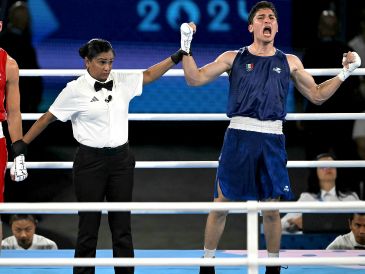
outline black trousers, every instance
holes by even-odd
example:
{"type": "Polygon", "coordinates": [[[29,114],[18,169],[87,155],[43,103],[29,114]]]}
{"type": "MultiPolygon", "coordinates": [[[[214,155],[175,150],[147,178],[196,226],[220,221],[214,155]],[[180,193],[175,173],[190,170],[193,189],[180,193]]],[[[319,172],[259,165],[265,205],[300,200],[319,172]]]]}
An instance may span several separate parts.
{"type": "MultiPolygon", "coordinates": [[[[75,186],[76,197],[79,202],[101,202],[105,200],[109,202],[129,202],[132,200],[133,180],[135,161],[134,156],[130,153],[128,143],[124,145],[116,148],[93,148],[82,145],[77,149],[73,167],[73,179],[75,186]]],[[[75,258],[80,257],[94,258],[96,255],[96,250],[101,216],[101,212],[79,212],[79,221],[77,242],[75,252],[75,258]]],[[[131,230],[130,212],[110,212],[108,215],[109,226],[112,234],[113,254],[114,257],[134,257],[134,253],[131,230]]],[[[95,267],[74,267],[73,274],[95,274],[95,267]]],[[[134,273],[134,267],[115,267],[115,274],[129,274],[134,273]]]]}

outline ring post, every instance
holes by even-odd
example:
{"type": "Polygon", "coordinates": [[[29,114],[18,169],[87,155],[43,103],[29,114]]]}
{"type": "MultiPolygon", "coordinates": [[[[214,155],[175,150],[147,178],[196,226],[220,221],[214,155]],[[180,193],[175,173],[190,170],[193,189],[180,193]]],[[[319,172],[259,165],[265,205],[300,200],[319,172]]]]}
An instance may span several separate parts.
{"type": "Polygon", "coordinates": [[[247,245],[248,267],[248,274],[259,274],[258,259],[258,235],[258,201],[247,201],[247,245]]]}

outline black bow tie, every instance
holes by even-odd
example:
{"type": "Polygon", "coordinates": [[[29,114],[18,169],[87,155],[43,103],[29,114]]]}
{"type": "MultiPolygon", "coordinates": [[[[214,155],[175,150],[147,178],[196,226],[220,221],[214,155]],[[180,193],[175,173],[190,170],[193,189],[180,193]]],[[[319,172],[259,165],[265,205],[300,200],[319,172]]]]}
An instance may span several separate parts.
{"type": "Polygon", "coordinates": [[[95,90],[98,91],[102,89],[103,88],[107,89],[111,91],[113,86],[113,80],[111,80],[105,83],[103,83],[96,81],[94,85],[95,90]]]}

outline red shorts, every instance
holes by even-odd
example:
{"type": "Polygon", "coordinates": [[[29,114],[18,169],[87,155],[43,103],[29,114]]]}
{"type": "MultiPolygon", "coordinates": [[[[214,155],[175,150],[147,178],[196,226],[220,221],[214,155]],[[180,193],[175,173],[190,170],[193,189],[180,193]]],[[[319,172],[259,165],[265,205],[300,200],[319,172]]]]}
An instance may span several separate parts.
{"type": "Polygon", "coordinates": [[[8,156],[5,137],[1,138],[0,139],[0,203],[4,202],[4,190],[5,174],[7,167],[7,160],[8,156]]]}

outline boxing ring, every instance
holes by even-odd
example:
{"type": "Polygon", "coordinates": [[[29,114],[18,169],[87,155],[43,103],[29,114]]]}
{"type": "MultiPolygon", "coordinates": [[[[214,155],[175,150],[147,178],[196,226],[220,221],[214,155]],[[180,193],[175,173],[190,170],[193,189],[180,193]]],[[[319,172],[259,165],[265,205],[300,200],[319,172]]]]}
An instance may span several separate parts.
{"type": "MultiPolygon", "coordinates": [[[[343,251],[297,250],[281,250],[281,258],[267,258],[265,250],[259,250],[258,246],[259,228],[259,213],[264,210],[278,209],[281,213],[294,212],[365,212],[365,201],[349,202],[344,203],[338,202],[325,203],[315,202],[263,202],[249,201],[245,202],[215,203],[211,202],[181,202],[177,203],[169,202],[93,203],[8,203],[0,204],[0,213],[45,213],[74,214],[78,211],[130,211],[134,214],[174,214],[187,213],[206,214],[211,210],[227,210],[231,213],[247,214],[247,250],[218,250],[216,259],[201,259],[202,250],[136,250],[134,258],[112,258],[111,250],[97,250],[97,258],[73,258],[73,250],[54,250],[50,251],[42,250],[30,251],[2,250],[0,258],[0,273],[62,273],[71,273],[72,266],[96,266],[98,274],[114,273],[113,266],[136,266],[136,274],[156,273],[198,273],[198,267],[212,265],[217,266],[217,273],[244,273],[253,274],[264,273],[264,265],[279,265],[290,266],[281,273],[294,273],[298,274],[303,272],[316,273],[365,273],[365,250],[343,251]]],[[[158,121],[215,121],[228,120],[224,114],[130,114],[130,120],[158,121]]],[[[168,161],[142,162],[136,161],[136,168],[217,168],[217,161],[168,161]]],[[[365,161],[288,161],[287,168],[324,167],[365,167],[365,161]]],[[[287,114],[287,120],[338,120],[365,119],[365,113],[347,113],[343,114],[287,114]]],[[[85,70],[20,70],[20,76],[77,76],[83,74],[85,70]]],[[[72,169],[72,162],[27,162],[27,168],[32,169],[72,169]]],[[[313,75],[336,75],[340,69],[314,69],[308,71],[313,75]]],[[[42,114],[23,114],[23,120],[35,120],[42,114]]],[[[164,76],[183,76],[183,72],[179,70],[171,70],[164,76]]],[[[365,75],[365,69],[356,69],[353,75],[365,75]]]]}

